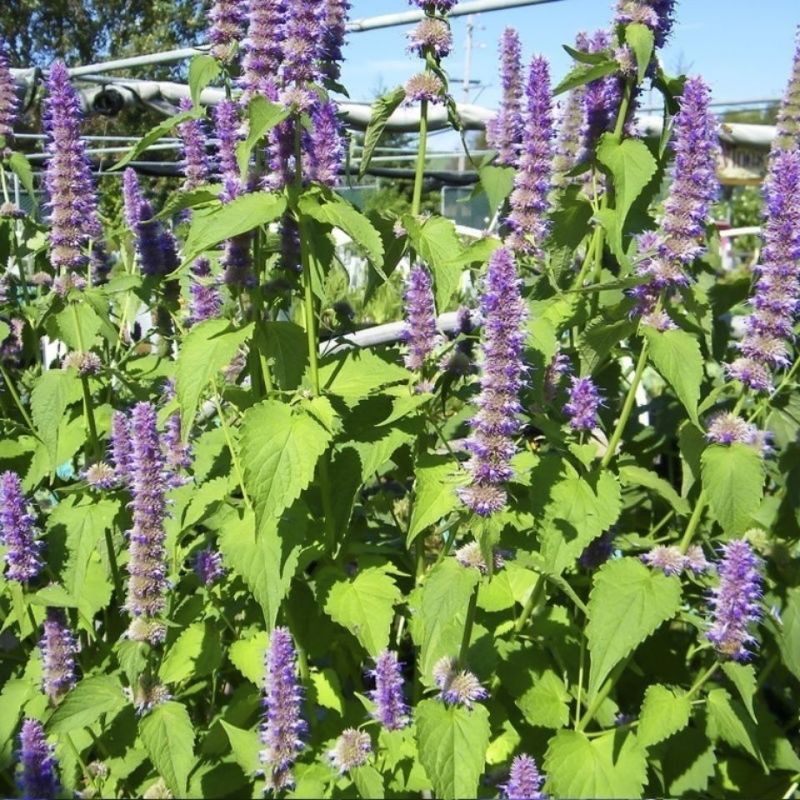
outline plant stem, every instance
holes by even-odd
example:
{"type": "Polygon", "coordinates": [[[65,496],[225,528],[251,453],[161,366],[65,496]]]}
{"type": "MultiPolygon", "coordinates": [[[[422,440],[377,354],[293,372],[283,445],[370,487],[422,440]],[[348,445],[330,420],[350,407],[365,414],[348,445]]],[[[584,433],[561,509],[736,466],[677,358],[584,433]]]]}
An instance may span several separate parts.
{"type": "Polygon", "coordinates": [[[27,425],[30,430],[34,431],[34,426],[31,418],[27,411],[24,407],[13,383],[5,367],[0,362],[0,375],[6,388],[7,388],[27,425]]]}
{"type": "Polygon", "coordinates": [[[586,712],[579,722],[575,729],[581,733],[593,719],[603,702],[605,701],[627,666],[632,656],[632,652],[617,665],[613,671],[594,698],[586,712]]]}
{"type": "Polygon", "coordinates": [[[692,686],[687,694],[687,698],[692,698],[706,682],[710,679],[720,666],[720,662],[715,660],[714,664],[699,677],[692,686]]]}
{"type": "Polygon", "coordinates": [[[615,454],[635,404],[636,395],[647,361],[649,349],[648,340],[643,341],[642,347],[636,367],[623,407],[622,411],[600,465],[601,469],[607,468],[615,454]]]}
{"type": "Polygon", "coordinates": [[[122,586],[112,537],[110,529],[105,529],[105,540],[109,559],[109,563],[112,574],[115,594],[120,601],[122,597],[122,586]]]}
{"type": "Polygon", "coordinates": [[[424,170],[427,153],[428,119],[428,100],[421,100],[418,154],[416,165],[414,189],[413,193],[411,214],[414,216],[419,216],[421,205],[422,191],[424,179],[424,170]]]}
{"type": "Polygon", "coordinates": [[[478,593],[480,588],[480,582],[478,582],[475,587],[469,601],[462,640],[458,660],[458,664],[463,669],[466,665],[466,660],[472,634],[477,606],[478,593]]]}
{"type": "MultiPolygon", "coordinates": [[[[95,459],[100,460],[101,453],[96,423],[94,416],[91,395],[88,382],[88,376],[80,376],[82,386],[84,415],[89,436],[89,442],[91,451],[95,459]]],[[[70,304],[75,325],[79,350],[81,354],[85,353],[84,343],[82,337],[76,303],[72,302],[70,304]]]]}
{"type": "Polygon", "coordinates": [[[214,401],[223,430],[224,435],[236,472],[239,485],[242,492],[244,501],[248,509],[253,510],[253,506],[245,487],[243,472],[241,466],[236,448],[235,448],[231,437],[230,430],[224,415],[219,397],[215,392],[214,401]]]}
{"type": "Polygon", "coordinates": [[[680,544],[680,551],[685,554],[691,543],[694,535],[701,520],[707,504],[707,496],[704,488],[698,496],[694,509],[680,544]]]}
{"type": "Polygon", "coordinates": [[[521,632],[539,601],[544,590],[545,579],[540,573],[537,577],[536,582],[522,611],[514,626],[514,637],[521,632]]]}
{"type": "Polygon", "coordinates": [[[586,646],[586,639],[585,632],[583,632],[581,638],[579,661],[578,681],[577,683],[576,702],[574,728],[577,730],[580,720],[580,716],[582,700],[582,694],[584,674],[584,670],[586,646]]]}

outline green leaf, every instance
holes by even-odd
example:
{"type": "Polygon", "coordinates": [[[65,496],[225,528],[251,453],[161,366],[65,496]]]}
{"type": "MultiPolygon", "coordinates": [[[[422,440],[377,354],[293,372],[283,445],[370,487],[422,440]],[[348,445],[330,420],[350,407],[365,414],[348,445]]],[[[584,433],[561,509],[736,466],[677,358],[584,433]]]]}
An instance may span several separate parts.
{"type": "Polygon", "coordinates": [[[708,717],[707,732],[711,739],[721,739],[731,745],[745,751],[758,761],[763,764],[763,760],[757,740],[757,729],[748,716],[741,704],[733,700],[725,689],[718,688],[710,691],[707,697],[707,709],[708,717]]]}
{"type": "Polygon", "coordinates": [[[625,38],[627,43],[633,51],[636,57],[638,72],[637,80],[640,84],[644,79],[647,71],[651,62],[654,50],[654,34],[652,30],[643,24],[637,23],[630,23],[625,28],[625,38]]]}
{"type": "Polygon", "coordinates": [[[415,470],[414,499],[406,543],[409,547],[422,532],[439,521],[459,506],[459,501],[455,489],[458,483],[458,476],[456,472],[456,466],[451,458],[445,456],[425,455],[418,460],[415,470]]]}
{"type": "Polygon", "coordinates": [[[71,350],[82,352],[86,351],[94,345],[96,337],[102,325],[102,321],[92,306],[88,302],[69,305],[57,314],[55,318],[59,335],[71,350]]]}
{"type": "Polygon", "coordinates": [[[286,118],[289,112],[284,106],[269,102],[265,97],[257,95],[251,99],[248,105],[248,119],[247,138],[237,145],[237,160],[241,174],[247,174],[249,161],[252,152],[263,136],[286,118]]]}
{"type": "Polygon", "coordinates": [[[724,663],[722,668],[726,675],[735,686],[753,722],[758,723],[753,705],[753,699],[757,690],[757,684],[754,667],[750,664],[741,664],[729,661],[724,663]]]}
{"type": "Polygon", "coordinates": [[[192,102],[196,108],[200,106],[200,97],[203,90],[220,74],[221,70],[220,64],[213,56],[202,54],[197,54],[190,60],[188,79],[192,102]]]}
{"type": "Polygon", "coordinates": [[[122,687],[117,679],[109,676],[98,676],[83,679],[66,695],[49,720],[47,726],[48,732],[54,734],[62,734],[91,725],[97,721],[103,714],[109,714],[122,708],[127,703],[122,687]]]}
{"type": "Polygon", "coordinates": [[[698,792],[705,796],[709,781],[715,770],[716,758],[713,745],[701,731],[694,728],[687,728],[669,740],[664,760],[664,782],[668,788],[667,797],[695,796],[698,792]]]}
{"type": "Polygon", "coordinates": [[[698,341],[686,331],[676,330],[658,331],[648,326],[641,326],[649,345],[649,357],[656,369],[668,382],[686,409],[692,422],[699,427],[697,408],[703,377],[703,361],[698,341]]]}
{"type": "Polygon", "coordinates": [[[646,752],[642,747],[634,734],[628,734],[620,746],[614,732],[590,740],[584,733],[570,730],[561,730],[551,739],[544,760],[544,771],[549,776],[545,789],[555,797],[574,798],[641,798],[647,774],[646,752]]]}
{"type": "Polygon", "coordinates": [[[607,56],[602,62],[592,65],[588,65],[580,64],[573,68],[563,80],[557,85],[553,91],[554,96],[560,94],[610,75],[619,70],[619,66],[616,61],[607,59],[607,56]]]}
{"type": "Polygon", "coordinates": [[[365,798],[373,798],[376,800],[383,800],[385,793],[384,785],[382,776],[374,767],[369,764],[365,764],[352,770],[351,777],[360,797],[365,798]]]}
{"type": "Polygon", "coordinates": [[[420,259],[428,266],[432,274],[434,285],[436,306],[440,314],[444,311],[457,288],[463,268],[459,261],[462,248],[454,223],[449,219],[433,216],[422,222],[410,215],[404,215],[403,224],[408,233],[409,238],[420,259]]]}
{"type": "Polygon", "coordinates": [[[73,370],[46,370],[37,380],[32,392],[30,401],[32,417],[37,435],[46,447],[50,460],[51,471],[57,467],[59,427],[68,405],[80,397],[80,380],[73,370]]]}
{"type": "Polygon", "coordinates": [[[383,386],[408,381],[410,376],[405,368],[383,358],[372,351],[352,349],[324,359],[319,368],[320,383],[326,393],[338,395],[349,401],[359,401],[383,386]]]}
{"type": "Polygon", "coordinates": [[[222,663],[222,652],[219,636],[210,622],[196,622],[184,630],[168,650],[159,669],[159,675],[164,683],[180,683],[191,675],[195,679],[211,673],[222,663]]]}
{"type": "Polygon", "coordinates": [[[795,588],[788,591],[787,603],[782,613],[782,624],[778,638],[778,642],[785,666],[800,680],[800,589],[795,588]]]}
{"type": "Polygon", "coordinates": [[[764,479],[764,466],[762,458],[758,451],[750,445],[736,443],[729,446],[713,444],[704,449],[701,459],[701,470],[703,487],[707,494],[712,515],[728,535],[735,536],[744,532],[751,526],[751,517],[759,507],[763,493],[764,479]]]}
{"type": "Polygon", "coordinates": [[[676,615],[681,605],[681,587],[679,579],[650,569],[634,558],[624,558],[606,563],[596,572],[588,605],[587,641],[591,655],[591,667],[589,679],[589,693],[593,696],[614,667],[663,623],[676,615]]]}
{"type": "Polygon", "coordinates": [[[433,784],[435,796],[444,800],[454,800],[458,798],[476,798],[480,776],[483,772],[490,735],[489,716],[487,709],[479,704],[471,711],[459,705],[446,705],[435,699],[421,700],[415,709],[416,735],[420,761],[433,784]]]}
{"type": "Polygon", "coordinates": [[[388,574],[385,567],[370,567],[360,572],[351,580],[340,581],[334,584],[329,592],[325,606],[325,612],[336,622],[352,632],[371,656],[375,657],[388,646],[391,623],[394,615],[394,605],[401,599],[401,593],[395,582],[388,574]]]}
{"type": "Polygon", "coordinates": [[[13,740],[20,716],[25,705],[40,692],[39,686],[35,684],[33,680],[26,678],[12,678],[5,683],[0,694],[0,708],[4,709],[0,719],[0,758],[13,740]]]}
{"type": "Polygon", "coordinates": [[[647,688],[642,705],[637,733],[639,740],[643,747],[649,747],[662,741],[672,736],[683,729],[688,725],[691,713],[691,701],[687,694],[674,691],[662,685],[656,684],[647,688]]]}
{"type": "Polygon", "coordinates": [[[194,111],[186,111],[167,118],[149,130],[120,160],[110,167],[109,171],[117,171],[125,167],[144,152],[153,144],[169,133],[178,125],[197,116],[194,111]]]}
{"type": "Polygon", "coordinates": [[[669,504],[679,515],[687,515],[691,512],[688,502],[677,493],[671,484],[653,472],[637,465],[624,465],[619,468],[619,479],[623,485],[637,485],[653,490],[669,504]]]}
{"type": "Polygon", "coordinates": [[[186,707],[177,702],[170,701],[156,706],[139,721],[139,734],[153,765],[174,795],[180,797],[186,797],[187,779],[195,760],[193,751],[194,739],[194,729],[186,707]]]}
{"type": "Polygon", "coordinates": [[[329,667],[321,670],[312,672],[310,677],[313,685],[315,700],[318,706],[334,710],[342,717],[345,713],[345,703],[338,675],[334,669],[329,667]]]}
{"type": "Polygon", "coordinates": [[[272,374],[277,385],[282,390],[293,390],[299,386],[308,364],[308,343],[305,330],[295,323],[288,321],[267,321],[260,323],[256,330],[255,339],[260,351],[269,361],[272,374]]]}
{"type": "Polygon", "coordinates": [[[268,645],[268,633],[260,632],[247,639],[238,640],[230,645],[228,649],[228,658],[243,676],[260,688],[264,680],[264,658],[266,649],[268,645]]]}
{"type": "Polygon", "coordinates": [[[8,162],[11,169],[19,179],[25,188],[35,209],[38,205],[38,199],[35,191],[33,171],[27,158],[21,153],[15,151],[8,157],[8,162]]]}
{"type": "Polygon", "coordinates": [[[499,211],[513,189],[515,173],[513,167],[486,165],[479,169],[480,183],[488,199],[490,214],[493,215],[499,211]]]}
{"type": "Polygon", "coordinates": [[[193,425],[200,398],[220,369],[228,365],[244,342],[248,339],[253,329],[253,323],[237,330],[225,319],[212,319],[193,326],[185,338],[177,359],[176,372],[176,391],[181,410],[181,428],[187,438],[193,425]]]}
{"type": "Polygon", "coordinates": [[[184,264],[192,262],[199,256],[224,241],[249,232],[254,229],[278,219],[286,210],[286,201],[282,196],[263,191],[249,193],[236,198],[229,203],[206,210],[199,210],[193,214],[191,226],[183,251],[184,264]]]}
{"type": "Polygon", "coordinates": [[[315,398],[304,405],[293,407],[276,400],[266,400],[245,412],[241,428],[241,456],[246,487],[255,507],[257,521],[276,519],[294,502],[313,480],[317,462],[329,445],[334,432],[320,421],[324,414],[332,414],[329,401],[324,398],[315,398]]]}
{"type": "Polygon", "coordinates": [[[359,168],[359,178],[363,178],[369,166],[371,159],[384,131],[389,118],[405,99],[405,90],[404,86],[399,86],[375,100],[372,104],[369,123],[365,133],[359,168]]]}
{"type": "Polygon", "coordinates": [[[236,761],[249,778],[263,769],[259,754],[263,749],[258,732],[250,730],[244,730],[228,723],[224,720],[220,720],[222,726],[226,733],[231,746],[231,750],[236,761]]]}
{"type": "Polygon", "coordinates": [[[569,711],[570,695],[561,678],[552,670],[548,669],[535,679],[533,686],[515,701],[529,725],[555,729],[559,729],[567,726],[569,721],[569,711]]]}
{"type": "Polygon", "coordinates": [[[581,374],[587,376],[592,375],[605,360],[619,342],[628,337],[634,332],[636,326],[631,320],[623,319],[608,323],[601,321],[589,324],[582,333],[579,340],[579,347],[581,355],[581,374]]]}

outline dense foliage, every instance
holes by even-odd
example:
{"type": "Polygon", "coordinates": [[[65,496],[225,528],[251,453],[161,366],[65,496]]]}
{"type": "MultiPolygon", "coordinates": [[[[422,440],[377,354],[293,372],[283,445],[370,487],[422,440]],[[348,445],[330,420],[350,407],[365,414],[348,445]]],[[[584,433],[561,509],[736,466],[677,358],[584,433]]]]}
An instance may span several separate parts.
{"type": "Polygon", "coordinates": [[[43,117],[48,144],[42,211],[22,212],[8,194],[12,172],[35,197],[32,169],[13,147],[17,101],[5,60],[0,61],[2,162],[0,338],[0,553],[0,760],[2,792],[30,797],[508,797],[793,797],[800,783],[796,694],[800,671],[798,406],[794,333],[800,288],[800,51],[781,111],[766,184],[762,254],[752,274],[724,272],[706,244],[716,187],[717,127],[703,79],[667,76],[657,60],[675,19],[673,0],[619,0],[610,30],[577,36],[572,70],[553,90],[547,60],[537,56],[523,72],[521,37],[509,28],[501,42],[503,106],[486,131],[496,156],[474,166],[498,224],[476,240],[463,240],[449,220],[421,213],[429,112],[442,105],[456,130],[461,126],[442,63],[450,49],[449,0],[417,1],[424,17],[408,38],[422,71],[377,101],[364,141],[364,171],[392,112],[404,103],[420,110],[419,157],[409,213],[360,212],[335,192],[345,147],[335,100],[348,2],[338,0],[217,0],[209,14],[212,54],[194,57],[189,70],[192,98],[119,161],[122,219],[102,218],[81,132],[80,105],[63,62],[48,67],[43,117]],[[365,270],[364,291],[401,293],[406,315],[403,341],[360,347],[358,308],[328,301],[347,264],[350,278],[365,270]],[[184,143],[184,185],[157,209],[128,165],[152,142],[175,129],[184,143]],[[648,83],[665,97],[661,139],[640,139],[634,118],[639,94],[648,83]],[[197,102],[208,85],[225,86],[227,96],[210,111],[197,102]]]}

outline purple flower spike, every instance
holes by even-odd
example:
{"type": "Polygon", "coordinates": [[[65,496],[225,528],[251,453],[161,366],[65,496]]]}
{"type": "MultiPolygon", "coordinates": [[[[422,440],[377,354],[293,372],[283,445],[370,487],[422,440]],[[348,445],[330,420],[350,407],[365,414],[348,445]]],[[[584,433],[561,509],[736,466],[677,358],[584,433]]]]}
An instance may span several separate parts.
{"type": "Polygon", "coordinates": [[[197,552],[194,562],[194,570],[202,584],[208,588],[221,581],[225,574],[225,570],[222,564],[222,558],[220,553],[210,548],[206,548],[197,552]]]}
{"type": "Polygon", "coordinates": [[[22,490],[20,478],[15,472],[9,471],[0,474],[0,532],[6,548],[5,558],[7,566],[5,580],[23,583],[31,580],[39,574],[43,565],[41,558],[42,543],[35,538],[34,524],[36,519],[27,512],[27,502],[22,490]]]}
{"type": "Polygon", "coordinates": [[[583,139],[582,130],[584,115],[584,103],[585,87],[579,87],[569,92],[561,113],[556,150],[553,162],[553,183],[555,188],[564,188],[575,180],[566,174],[577,165],[582,155],[582,145],[583,139]]]}
{"type": "Polygon", "coordinates": [[[80,136],[82,113],[79,99],[70,82],[67,69],[62,62],[55,62],[50,69],[44,106],[44,121],[48,139],[47,148],[48,157],[45,177],[51,226],[50,237],[52,265],[64,275],[83,270],[89,262],[86,252],[90,244],[92,248],[92,266],[96,276],[101,277],[108,268],[102,241],[102,231],[97,212],[97,198],[84,143],[80,136]]]}
{"type": "Polygon", "coordinates": [[[336,182],[343,155],[341,127],[335,103],[328,101],[319,104],[312,114],[313,131],[310,138],[310,145],[308,149],[308,171],[310,179],[326,186],[333,187],[336,182]]]}
{"type": "Polygon", "coordinates": [[[186,325],[191,326],[207,320],[219,317],[222,305],[222,301],[217,283],[211,273],[210,262],[204,258],[199,258],[194,263],[191,269],[192,280],[190,290],[189,316],[186,325]]]}
{"type": "Polygon", "coordinates": [[[295,84],[302,85],[316,81],[321,77],[320,60],[324,54],[324,32],[325,8],[322,0],[290,0],[284,31],[282,77],[284,85],[295,84]]]}
{"type": "Polygon", "coordinates": [[[437,331],[433,291],[431,278],[425,267],[418,264],[411,268],[408,278],[404,297],[406,322],[403,337],[408,346],[408,352],[405,358],[405,363],[408,368],[415,371],[421,370],[439,342],[437,331]]]}
{"type": "Polygon", "coordinates": [[[477,403],[479,409],[472,422],[472,433],[466,444],[472,458],[467,465],[473,483],[459,492],[462,501],[478,515],[487,516],[501,509],[507,500],[504,485],[514,474],[509,464],[516,450],[513,438],[519,428],[517,415],[520,410],[518,394],[522,384],[524,368],[522,354],[527,311],[522,298],[513,255],[507,248],[499,248],[491,257],[481,301],[481,312],[484,322],[483,326],[481,391],[477,403]]]}
{"type": "Polygon", "coordinates": [[[784,97],[778,112],[776,123],[776,135],[772,145],[772,153],[795,150],[800,146],[800,29],[797,30],[796,45],[791,74],[784,97]]]}
{"type": "Polygon", "coordinates": [[[540,790],[544,779],[540,774],[535,760],[526,754],[520,754],[513,759],[508,782],[502,788],[505,800],[545,800],[545,794],[540,790]]]}
{"type": "Polygon", "coordinates": [[[286,0],[251,0],[248,18],[247,37],[244,42],[244,57],[242,63],[243,74],[240,83],[244,91],[243,101],[260,94],[271,100],[276,99],[276,78],[283,56],[282,40],[287,6],[286,0]]]}
{"type": "Polygon", "coordinates": [[[618,0],[615,20],[616,24],[640,23],[653,30],[656,48],[662,48],[670,35],[673,27],[676,0],[618,0]]]}
{"type": "Polygon", "coordinates": [[[687,559],[681,551],[679,547],[673,545],[671,546],[659,545],[641,556],[642,561],[655,569],[659,569],[666,575],[680,575],[687,565],[687,559]]]}
{"type": "Polygon", "coordinates": [[[50,609],[43,627],[43,635],[40,641],[43,663],[44,691],[52,702],[56,701],[76,685],[75,666],[76,643],[73,635],[67,626],[63,612],[59,610],[50,609]]]}
{"type": "Polygon", "coordinates": [[[369,734],[352,728],[347,728],[338,738],[333,748],[329,751],[328,756],[332,765],[340,774],[344,774],[357,767],[366,763],[372,752],[372,743],[369,734]]]}
{"type": "Polygon", "coordinates": [[[23,722],[19,738],[19,755],[20,769],[18,775],[18,783],[24,800],[49,800],[56,797],[61,790],[56,772],[57,764],[52,746],[48,744],[42,724],[37,720],[27,718],[23,722]]]}
{"type": "MultiPolygon", "coordinates": [[[[204,128],[204,121],[200,119],[192,119],[178,125],[178,132],[182,142],[182,168],[185,176],[184,189],[191,190],[207,182],[210,171],[210,167],[206,150],[206,136],[204,128]]],[[[179,104],[180,110],[184,112],[192,110],[193,106],[191,99],[183,97],[179,104]]]]}
{"type": "Polygon", "coordinates": [[[440,690],[439,697],[443,702],[453,705],[463,705],[470,710],[476,701],[484,699],[489,695],[475,675],[470,670],[458,670],[456,660],[446,656],[436,663],[433,670],[434,682],[440,690]]]}
{"type": "Polygon", "coordinates": [[[146,639],[155,644],[163,639],[164,627],[157,619],[165,609],[167,587],[164,521],[166,516],[166,501],[165,460],[157,427],[157,413],[154,405],[142,401],[133,408],[130,425],[132,451],[131,456],[132,463],[133,527],[129,534],[129,554],[128,571],[130,576],[125,608],[134,619],[128,632],[130,637],[137,640],[146,639]]]}
{"type": "MultiPolygon", "coordinates": [[[[586,85],[584,93],[584,116],[582,132],[583,155],[593,155],[596,146],[602,134],[614,130],[619,106],[622,96],[620,81],[617,76],[611,75],[591,82],[586,85]]],[[[576,48],[589,53],[598,53],[610,47],[611,39],[609,33],[603,30],[598,30],[590,37],[580,33],[576,40],[576,48]]]]}
{"type": "Polygon", "coordinates": [[[516,252],[541,257],[543,252],[542,245],[549,231],[549,221],[546,216],[550,207],[548,197],[552,187],[552,164],[554,152],[553,141],[554,133],[549,68],[548,61],[542,57],[534,57],[531,63],[526,91],[527,112],[524,119],[522,146],[518,169],[510,199],[511,212],[507,222],[510,229],[507,244],[516,252]]]}
{"type": "Polygon", "coordinates": [[[247,5],[245,0],[215,0],[209,14],[211,25],[209,32],[209,39],[212,45],[212,54],[223,63],[230,63],[236,55],[239,43],[243,37],[246,23],[246,11],[247,5]]]}
{"type": "Polygon", "coordinates": [[[302,738],[308,728],[302,717],[302,691],[297,679],[295,649],[290,632],[286,628],[278,627],[272,631],[266,657],[265,715],[260,738],[265,747],[260,756],[267,776],[267,785],[276,791],[293,785],[292,765],[303,748],[302,738]]]}
{"type": "Polygon", "coordinates": [[[7,138],[12,137],[19,107],[19,100],[16,90],[16,83],[10,71],[7,55],[7,47],[5,39],[0,35],[0,135],[7,138]]]}
{"type": "Polygon", "coordinates": [[[564,407],[564,411],[569,417],[570,428],[575,431],[589,431],[595,428],[598,422],[598,409],[603,404],[598,390],[591,378],[573,378],[569,396],[569,401],[564,407]]]}
{"type": "Polygon", "coordinates": [[[511,166],[516,164],[522,143],[523,126],[521,105],[523,92],[522,83],[521,50],[519,35],[516,29],[509,27],[504,30],[500,41],[502,100],[497,116],[487,123],[486,136],[489,146],[497,150],[497,162],[502,165],[511,166]]]}
{"type": "Polygon", "coordinates": [[[112,462],[117,480],[122,484],[126,484],[131,480],[132,472],[132,463],[131,440],[129,421],[124,412],[114,411],[112,416],[110,448],[110,458],[112,462]]]}
{"type": "Polygon", "coordinates": [[[711,604],[713,612],[713,622],[707,636],[719,653],[740,662],[747,661],[751,654],[747,647],[756,641],[749,631],[750,626],[761,619],[762,578],[760,573],[761,561],[754,553],[750,544],[744,540],[733,540],[722,547],[722,559],[718,565],[719,586],[713,590],[711,604]]]}
{"type": "Polygon", "coordinates": [[[400,730],[409,724],[408,710],[403,697],[403,680],[400,663],[396,653],[387,649],[380,653],[376,660],[375,669],[367,673],[375,678],[375,689],[369,693],[369,698],[377,705],[372,715],[388,730],[400,730]]]}
{"type": "Polygon", "coordinates": [[[352,4],[346,0],[326,0],[325,5],[322,50],[323,71],[325,76],[332,80],[338,80],[340,76],[340,65],[343,60],[343,55],[342,51],[345,41],[347,17],[352,4]]]}
{"type": "MultiPolygon", "coordinates": [[[[170,475],[170,482],[174,482],[179,471],[190,469],[192,462],[191,445],[182,441],[181,422],[180,413],[176,412],[168,418],[164,435],[164,452],[167,470],[170,475]]],[[[181,485],[184,481],[178,477],[177,484],[181,485]]]]}

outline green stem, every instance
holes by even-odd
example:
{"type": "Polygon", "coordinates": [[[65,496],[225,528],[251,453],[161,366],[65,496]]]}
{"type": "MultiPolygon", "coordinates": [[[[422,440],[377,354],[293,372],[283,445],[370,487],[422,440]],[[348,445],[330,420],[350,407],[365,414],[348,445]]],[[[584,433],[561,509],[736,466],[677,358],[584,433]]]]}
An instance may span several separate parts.
{"type": "Polygon", "coordinates": [[[475,587],[470,598],[467,610],[467,615],[458,659],[458,663],[461,668],[465,668],[467,661],[466,661],[470,643],[476,614],[478,594],[480,587],[480,581],[475,587]]]}
{"type": "MultiPolygon", "coordinates": [[[[100,460],[102,454],[99,443],[99,439],[93,409],[90,389],[87,376],[81,376],[82,389],[83,393],[83,404],[84,416],[89,436],[89,443],[91,452],[96,460],[100,460]]],[[[85,353],[76,303],[72,302],[70,306],[75,324],[76,334],[78,342],[78,347],[81,354],[85,353]]]]}
{"type": "Polygon", "coordinates": [[[720,661],[715,661],[710,668],[705,671],[694,683],[687,694],[687,699],[693,697],[699,690],[714,674],[720,666],[720,661]]]}
{"type": "Polygon", "coordinates": [[[630,79],[626,81],[622,100],[618,114],[613,135],[617,141],[621,141],[624,131],[624,127],[631,101],[633,89],[633,83],[630,79]]]}
{"type": "Polygon", "coordinates": [[[312,279],[311,258],[301,225],[300,231],[301,251],[304,291],[304,314],[312,384],[315,396],[320,394],[320,386],[318,356],[318,348],[312,279]]]}
{"type": "Polygon", "coordinates": [[[243,472],[241,466],[236,448],[234,446],[230,432],[218,395],[215,394],[214,401],[223,430],[224,435],[236,472],[239,485],[242,492],[244,501],[249,510],[253,510],[253,506],[245,487],[243,472]]]}
{"type": "Polygon", "coordinates": [[[575,715],[574,724],[574,728],[577,730],[580,720],[580,716],[582,700],[582,691],[583,687],[584,671],[586,644],[586,637],[584,632],[581,637],[578,678],[577,686],[575,715]]]}
{"type": "Polygon", "coordinates": [[[411,212],[413,216],[419,216],[421,205],[422,191],[424,179],[424,171],[427,154],[428,120],[428,100],[421,101],[420,118],[419,141],[411,212]]]}
{"type": "Polygon", "coordinates": [[[590,704],[586,712],[576,727],[577,732],[582,732],[593,719],[604,701],[606,700],[612,689],[616,684],[631,658],[631,654],[617,665],[590,704]]]}
{"type": "Polygon", "coordinates": [[[538,604],[544,589],[545,579],[542,575],[538,575],[534,586],[524,607],[522,612],[516,621],[514,627],[514,636],[520,633],[525,626],[534,609],[538,604]]]}
{"type": "Polygon", "coordinates": [[[0,376],[2,376],[3,383],[8,390],[27,425],[30,430],[34,431],[34,426],[31,418],[27,411],[24,407],[13,383],[9,375],[4,366],[0,362],[0,376]]]}
{"type": "Polygon", "coordinates": [[[642,347],[636,367],[623,407],[620,417],[609,441],[607,450],[600,464],[601,469],[605,469],[613,459],[635,404],[636,395],[647,361],[649,347],[647,339],[643,341],[642,347]]]}
{"type": "Polygon", "coordinates": [[[694,509],[680,544],[680,549],[681,553],[686,553],[691,543],[698,526],[700,523],[707,504],[708,499],[705,490],[701,490],[696,501],[694,509]]]}
{"type": "Polygon", "coordinates": [[[121,600],[122,596],[122,586],[111,531],[108,529],[105,530],[105,539],[109,560],[116,597],[121,600]]]}

